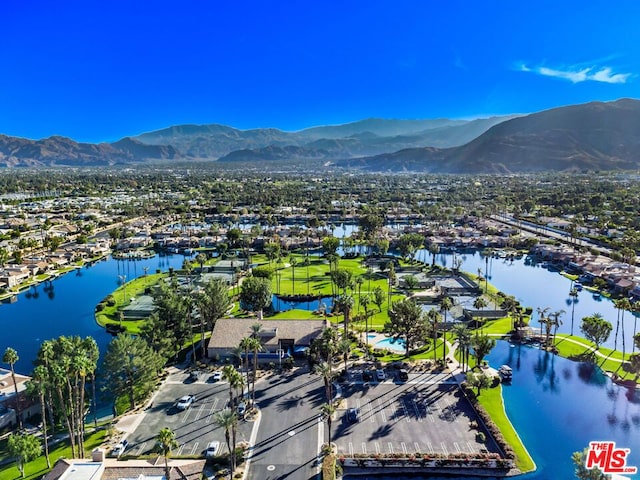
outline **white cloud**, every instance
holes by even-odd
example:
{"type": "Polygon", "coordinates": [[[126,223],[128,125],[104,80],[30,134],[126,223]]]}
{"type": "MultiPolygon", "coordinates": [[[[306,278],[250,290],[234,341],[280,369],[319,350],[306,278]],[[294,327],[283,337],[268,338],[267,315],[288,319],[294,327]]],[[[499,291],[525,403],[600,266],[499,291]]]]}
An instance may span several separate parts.
{"type": "Polygon", "coordinates": [[[534,67],[530,67],[524,64],[520,64],[519,70],[525,72],[532,72],[540,75],[564,79],[576,83],[587,81],[592,81],[615,84],[626,83],[632,75],[629,73],[614,73],[612,67],[599,67],[593,66],[584,68],[580,68],[576,66],[563,69],[558,69],[541,66],[534,67]]]}

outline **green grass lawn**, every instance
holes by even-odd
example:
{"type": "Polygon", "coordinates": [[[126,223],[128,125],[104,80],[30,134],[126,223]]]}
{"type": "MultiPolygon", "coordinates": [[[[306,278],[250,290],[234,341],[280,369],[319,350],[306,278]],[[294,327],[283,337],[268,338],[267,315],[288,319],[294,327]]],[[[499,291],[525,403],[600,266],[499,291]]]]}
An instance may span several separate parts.
{"type": "MultiPolygon", "coordinates": [[[[36,479],[42,477],[48,470],[45,457],[44,454],[25,466],[25,479],[36,479]]],[[[107,432],[106,430],[100,430],[86,436],[85,443],[86,456],[89,457],[91,450],[99,446],[104,443],[107,432]]],[[[50,447],[50,458],[52,467],[59,458],[71,458],[71,449],[67,441],[58,444],[54,447],[50,447]]],[[[0,480],[16,480],[21,478],[20,473],[14,462],[0,468],[0,480]]],[[[0,442],[0,458],[8,458],[9,455],[6,449],[6,439],[0,442]]]]}
{"type": "Polygon", "coordinates": [[[516,455],[516,466],[524,473],[535,470],[535,464],[510,421],[505,412],[502,394],[502,388],[499,384],[496,388],[491,388],[483,390],[478,398],[479,403],[485,408],[501,432],[507,442],[513,449],[516,455]]]}
{"type": "Polygon", "coordinates": [[[560,356],[571,359],[577,360],[592,361],[605,371],[615,373],[622,379],[631,380],[635,380],[635,374],[626,371],[622,368],[623,360],[627,361],[631,353],[627,353],[623,358],[622,352],[604,347],[600,347],[598,351],[603,357],[594,355],[595,349],[595,344],[581,337],[564,334],[558,334],[556,338],[556,345],[560,356]],[[567,338],[581,343],[577,344],[572,342],[566,341],[567,338]]]}

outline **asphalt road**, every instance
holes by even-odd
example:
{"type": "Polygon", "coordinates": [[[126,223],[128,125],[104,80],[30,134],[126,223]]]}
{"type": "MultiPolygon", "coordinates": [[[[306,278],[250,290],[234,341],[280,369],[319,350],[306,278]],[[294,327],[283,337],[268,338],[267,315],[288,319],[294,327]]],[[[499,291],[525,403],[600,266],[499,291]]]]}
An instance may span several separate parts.
{"type": "Polygon", "coordinates": [[[320,376],[300,372],[272,376],[256,384],[256,400],[261,410],[260,428],[253,448],[248,476],[248,480],[308,480],[318,478],[317,458],[322,441],[321,436],[324,426],[319,418],[321,405],[326,403],[324,386],[320,376]]]}

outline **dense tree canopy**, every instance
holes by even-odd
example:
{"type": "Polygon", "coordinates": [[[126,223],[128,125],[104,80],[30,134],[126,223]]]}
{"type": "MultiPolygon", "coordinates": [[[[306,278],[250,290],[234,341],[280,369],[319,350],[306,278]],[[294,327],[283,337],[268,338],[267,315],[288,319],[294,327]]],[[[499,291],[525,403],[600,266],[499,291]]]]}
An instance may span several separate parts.
{"type": "Polygon", "coordinates": [[[609,338],[612,330],[612,326],[610,322],[606,321],[598,312],[592,316],[584,317],[581,324],[580,329],[586,338],[591,341],[596,345],[596,349],[609,338]]]}
{"type": "Polygon", "coordinates": [[[136,404],[147,397],[155,387],[159,373],[164,365],[164,359],[148,345],[144,338],[120,334],[111,341],[106,352],[103,367],[104,388],[112,393],[114,398],[123,395],[128,397],[131,409],[135,408],[136,404]]]}
{"type": "Polygon", "coordinates": [[[390,319],[384,326],[385,333],[389,334],[395,340],[405,340],[405,355],[408,356],[410,351],[421,344],[427,341],[429,330],[429,325],[427,320],[423,314],[421,307],[415,303],[412,299],[405,299],[394,302],[389,312],[390,319]]]}

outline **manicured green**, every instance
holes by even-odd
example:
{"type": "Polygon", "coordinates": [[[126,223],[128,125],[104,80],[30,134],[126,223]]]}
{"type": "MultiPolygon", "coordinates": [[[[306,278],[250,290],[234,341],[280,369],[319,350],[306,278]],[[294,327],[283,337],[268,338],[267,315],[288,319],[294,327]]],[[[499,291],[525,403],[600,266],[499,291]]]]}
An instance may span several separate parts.
{"type": "Polygon", "coordinates": [[[535,464],[507,416],[504,407],[501,384],[496,387],[483,390],[478,398],[479,402],[487,411],[507,442],[513,449],[516,455],[516,466],[524,473],[532,471],[536,468],[535,464]]]}
{"type": "MultiPolygon", "coordinates": [[[[574,359],[587,358],[592,354],[598,366],[605,371],[615,373],[622,379],[632,380],[635,379],[635,375],[622,369],[623,360],[622,352],[604,347],[602,347],[597,351],[595,351],[595,344],[581,337],[562,334],[558,334],[555,342],[559,355],[566,358],[574,359]],[[578,344],[568,341],[563,340],[570,339],[580,343],[578,344]],[[597,355],[597,352],[603,356],[597,355]]],[[[623,359],[627,362],[631,353],[627,353],[623,359]]]]}
{"type": "MultiPolygon", "coordinates": [[[[25,465],[25,479],[34,479],[39,478],[48,472],[46,461],[44,453],[35,460],[25,465]]],[[[52,468],[58,458],[71,458],[71,449],[68,442],[62,442],[54,446],[50,446],[50,457],[52,468]]],[[[106,430],[100,430],[87,436],[85,442],[85,448],[88,456],[92,450],[105,442],[106,430]]],[[[0,467],[0,480],[15,480],[21,477],[15,463],[13,463],[0,467]]],[[[8,456],[6,440],[0,441],[0,458],[7,458],[8,456]]]]}

